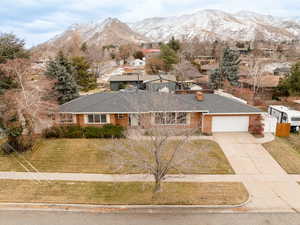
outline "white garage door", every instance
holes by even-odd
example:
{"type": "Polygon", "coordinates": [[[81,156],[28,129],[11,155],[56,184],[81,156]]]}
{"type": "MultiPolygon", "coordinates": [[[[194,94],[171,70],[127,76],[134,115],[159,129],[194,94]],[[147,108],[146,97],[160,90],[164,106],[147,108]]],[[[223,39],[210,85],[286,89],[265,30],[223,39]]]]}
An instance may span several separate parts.
{"type": "Polygon", "coordinates": [[[212,120],[212,131],[215,132],[248,132],[249,124],[249,117],[247,116],[214,116],[212,120]]]}

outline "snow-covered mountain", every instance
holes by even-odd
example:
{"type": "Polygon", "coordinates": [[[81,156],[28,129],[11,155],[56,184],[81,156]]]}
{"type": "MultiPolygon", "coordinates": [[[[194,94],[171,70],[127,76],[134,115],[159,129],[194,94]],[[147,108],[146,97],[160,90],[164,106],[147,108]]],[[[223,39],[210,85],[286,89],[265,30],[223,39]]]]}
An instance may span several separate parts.
{"type": "Polygon", "coordinates": [[[299,39],[300,35],[300,21],[296,19],[294,20],[275,17],[268,15],[264,15],[252,12],[243,11],[233,14],[217,10],[202,10],[192,14],[175,17],[155,18],[150,18],[134,23],[129,24],[132,30],[145,36],[152,40],[159,41],[167,41],[173,36],[179,39],[183,39],[190,40],[194,38],[197,38],[201,40],[235,40],[241,40],[245,41],[252,40],[256,38],[260,39],[277,41],[299,39]]]}
{"type": "Polygon", "coordinates": [[[62,49],[71,48],[75,45],[79,45],[85,42],[90,46],[101,47],[107,45],[119,45],[133,43],[137,44],[149,41],[146,37],[135,32],[126,24],[115,18],[109,18],[103,21],[84,24],[75,24],[61,34],[56,36],[48,41],[32,49],[36,52],[38,52],[43,55],[54,56],[58,50],[62,49]]]}
{"type": "Polygon", "coordinates": [[[291,40],[300,39],[300,18],[280,18],[246,11],[242,11],[234,14],[225,12],[218,10],[202,10],[193,14],[170,17],[161,17],[149,18],[138,22],[126,24],[115,18],[109,18],[103,21],[84,24],[77,24],[73,25],[64,32],[36,48],[40,52],[52,54],[62,48],[71,48],[72,44],[81,43],[85,42],[90,46],[118,45],[132,43],[139,43],[152,41],[157,42],[162,42],[167,41],[173,36],[178,39],[191,40],[195,38],[211,41],[218,40],[230,41],[231,40],[239,40],[246,41],[258,39],[277,41],[291,40]]]}

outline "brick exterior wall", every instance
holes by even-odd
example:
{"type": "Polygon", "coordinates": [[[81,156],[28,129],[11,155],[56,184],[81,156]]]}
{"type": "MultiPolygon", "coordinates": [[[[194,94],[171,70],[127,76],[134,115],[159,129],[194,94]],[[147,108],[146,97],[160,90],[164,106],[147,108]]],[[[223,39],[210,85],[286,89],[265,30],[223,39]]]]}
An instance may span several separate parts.
{"type": "MultiPolygon", "coordinates": [[[[212,120],[213,116],[249,116],[249,133],[255,133],[254,124],[257,126],[257,122],[259,121],[262,123],[260,114],[247,114],[233,115],[235,114],[230,115],[226,114],[210,115],[204,115],[200,113],[189,113],[189,124],[185,125],[171,125],[167,126],[163,125],[153,125],[153,119],[150,113],[140,115],[140,125],[142,129],[148,129],[154,126],[157,127],[161,127],[184,128],[194,128],[192,129],[199,128],[204,134],[211,135],[212,133],[212,120]],[[201,120],[203,116],[203,121],[201,120]]],[[[129,115],[127,114],[124,115],[124,118],[121,119],[117,117],[117,114],[110,114],[110,124],[122,126],[126,128],[130,127],[129,120],[129,115]]],[[[84,127],[92,126],[95,127],[101,127],[104,125],[90,124],[85,124],[84,117],[83,113],[76,116],[76,124],[73,125],[78,125],[84,127]]],[[[71,124],[66,124],[69,125],[71,124]]]]}

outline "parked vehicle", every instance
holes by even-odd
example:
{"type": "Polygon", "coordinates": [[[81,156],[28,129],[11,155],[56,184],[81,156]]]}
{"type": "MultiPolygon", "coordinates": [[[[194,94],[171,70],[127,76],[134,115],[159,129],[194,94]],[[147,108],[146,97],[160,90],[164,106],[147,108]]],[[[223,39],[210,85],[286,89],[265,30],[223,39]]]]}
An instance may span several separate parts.
{"type": "Polygon", "coordinates": [[[300,111],[297,111],[289,108],[285,106],[277,105],[271,105],[273,106],[269,106],[268,113],[270,115],[276,118],[279,124],[280,123],[290,123],[292,131],[297,132],[299,132],[300,128],[300,111]]]}

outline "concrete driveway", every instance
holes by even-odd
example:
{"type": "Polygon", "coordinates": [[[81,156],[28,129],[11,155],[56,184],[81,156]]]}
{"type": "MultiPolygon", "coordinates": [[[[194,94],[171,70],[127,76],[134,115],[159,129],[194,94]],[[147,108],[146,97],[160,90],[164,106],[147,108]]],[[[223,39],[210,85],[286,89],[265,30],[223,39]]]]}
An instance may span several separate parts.
{"type": "Polygon", "coordinates": [[[246,206],[251,210],[256,211],[254,210],[281,211],[295,211],[300,212],[300,185],[287,174],[265,149],[260,143],[261,141],[255,138],[251,135],[247,133],[217,133],[213,135],[215,140],[217,141],[223,150],[236,174],[240,175],[251,196],[251,202],[246,206]]]}

